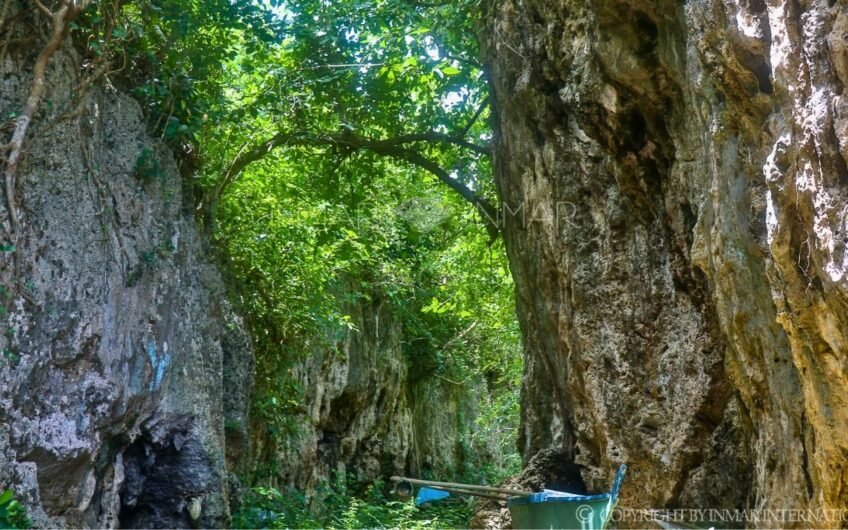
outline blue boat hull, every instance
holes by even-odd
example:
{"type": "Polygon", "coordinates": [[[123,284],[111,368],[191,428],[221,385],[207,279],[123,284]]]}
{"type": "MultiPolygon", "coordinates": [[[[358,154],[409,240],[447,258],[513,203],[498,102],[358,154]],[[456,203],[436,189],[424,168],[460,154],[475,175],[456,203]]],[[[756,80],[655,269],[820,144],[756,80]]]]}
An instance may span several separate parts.
{"type": "Polygon", "coordinates": [[[565,529],[588,530],[604,530],[618,499],[619,491],[627,468],[623,464],[618,470],[611,492],[594,495],[577,495],[557,494],[557,492],[543,492],[526,498],[510,500],[508,504],[512,519],[514,529],[565,529]]]}

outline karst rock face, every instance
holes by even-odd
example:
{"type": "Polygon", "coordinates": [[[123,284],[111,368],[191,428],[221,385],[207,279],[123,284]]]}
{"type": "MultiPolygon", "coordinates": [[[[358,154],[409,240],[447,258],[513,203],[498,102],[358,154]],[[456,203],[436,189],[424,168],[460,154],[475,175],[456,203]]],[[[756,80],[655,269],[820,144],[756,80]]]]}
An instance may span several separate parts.
{"type": "Polygon", "coordinates": [[[495,172],[503,203],[502,221],[518,294],[518,310],[527,346],[520,445],[526,459],[545,447],[561,448],[581,465],[589,487],[605,490],[618,463],[632,465],[624,504],[641,507],[792,508],[839,508],[848,506],[848,97],[848,5],[843,1],[726,1],[496,0],[487,15],[481,35],[492,88],[496,127],[495,172]]]}
{"type": "MultiPolygon", "coordinates": [[[[77,92],[77,59],[66,45],[50,60],[44,105],[34,121],[27,142],[27,154],[18,171],[17,199],[21,223],[13,250],[9,222],[4,227],[1,277],[3,306],[0,369],[0,489],[13,488],[38,527],[163,527],[220,526],[229,520],[225,422],[236,439],[245,430],[252,358],[249,341],[238,319],[225,302],[224,284],[182,199],[181,180],[170,151],[149,134],[138,103],[116,90],[92,90],[81,100],[79,114],[58,120],[77,92]]],[[[33,49],[12,48],[0,66],[0,108],[5,116],[20,109],[31,84],[33,49]]],[[[8,220],[7,199],[3,196],[0,218],[8,220]]]]}
{"type": "MultiPolygon", "coordinates": [[[[416,365],[412,355],[404,351],[403,323],[392,303],[376,294],[345,305],[345,313],[351,317],[351,327],[327,329],[325,340],[293,368],[292,372],[302,390],[302,416],[298,417],[297,429],[274,448],[264,436],[254,438],[254,456],[257,467],[273,462],[276,468],[270,479],[279,486],[292,486],[311,494],[323,484],[343,483],[347,479],[366,482],[407,474],[452,478],[466,467],[480,466],[492,457],[486,438],[478,437],[476,451],[468,450],[478,412],[477,405],[485,389],[481,382],[472,379],[462,384],[433,376],[416,365]]],[[[345,290],[349,299],[357,293],[357,286],[351,285],[345,290]]]]}

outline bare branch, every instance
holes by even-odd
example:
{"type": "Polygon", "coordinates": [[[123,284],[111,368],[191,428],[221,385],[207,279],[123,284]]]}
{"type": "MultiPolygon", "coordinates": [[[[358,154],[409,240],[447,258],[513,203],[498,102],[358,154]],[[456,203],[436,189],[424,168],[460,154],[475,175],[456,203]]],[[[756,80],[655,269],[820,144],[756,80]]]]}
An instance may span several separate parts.
{"type": "Polygon", "coordinates": [[[481,103],[475,113],[470,120],[462,130],[459,135],[461,137],[465,137],[468,133],[471,128],[476,122],[479,118],[484,110],[489,106],[490,100],[490,96],[487,96],[481,103]]]}
{"type": "Polygon", "coordinates": [[[34,0],[35,3],[38,9],[48,17],[51,18],[53,17],[53,13],[39,0],[34,0]]]}
{"type": "Polygon", "coordinates": [[[11,224],[15,239],[17,235],[18,220],[15,193],[15,178],[25,136],[45,90],[45,77],[46,67],[49,59],[60,46],[65,36],[67,30],[65,18],[68,13],[69,9],[66,5],[58,9],[55,13],[51,13],[39,0],[35,0],[39,10],[46,11],[52,20],[52,33],[48,42],[37,57],[33,72],[33,79],[29,95],[26,101],[21,115],[17,118],[15,128],[10,142],[9,153],[4,170],[4,179],[11,224]]]}

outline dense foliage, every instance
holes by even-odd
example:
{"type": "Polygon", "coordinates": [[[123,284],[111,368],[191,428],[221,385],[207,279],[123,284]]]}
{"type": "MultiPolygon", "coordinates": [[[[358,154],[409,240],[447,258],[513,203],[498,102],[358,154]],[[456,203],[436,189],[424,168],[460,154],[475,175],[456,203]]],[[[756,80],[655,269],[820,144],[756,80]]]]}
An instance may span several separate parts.
{"type": "Polygon", "coordinates": [[[500,243],[494,241],[481,206],[495,203],[485,146],[489,138],[487,98],[482,69],[475,61],[475,43],[467,14],[471,2],[424,8],[406,1],[340,2],[300,1],[275,8],[280,41],[272,46],[247,47],[249,36],[239,33],[242,46],[215,80],[223,86],[229,119],[199,131],[206,165],[203,173],[204,207],[211,209],[217,239],[225,249],[234,276],[242,286],[238,294],[259,349],[256,411],[273,435],[287,435],[297,428],[298,401],[288,370],[298,357],[334,337],[333,331],[355,326],[347,313],[351,303],[376,298],[389,300],[403,320],[406,350],[414,378],[440,376],[453,381],[485,380],[493,392],[474,436],[500,439],[499,462],[515,463],[514,436],[520,361],[510,279],[500,243]],[[416,135],[431,139],[392,143],[416,135]],[[445,175],[456,182],[446,186],[445,175]]]}
{"type": "Polygon", "coordinates": [[[252,490],[242,509],[234,515],[233,526],[237,528],[393,528],[416,529],[443,528],[468,528],[471,517],[471,506],[468,499],[457,499],[417,508],[411,500],[400,500],[391,493],[386,493],[383,483],[376,482],[359,494],[353,494],[343,486],[321,488],[310,500],[296,490],[280,491],[274,488],[258,487],[252,490]]]}
{"type": "MultiPolygon", "coordinates": [[[[310,350],[331,346],[337,334],[356,327],[350,316],[351,305],[374,299],[387,300],[403,324],[405,352],[413,379],[440,378],[462,385],[471,381],[486,387],[473,435],[480,446],[495,442],[495,458],[482,470],[489,478],[514,471],[518,459],[514,448],[521,360],[510,275],[493,220],[498,200],[490,177],[488,97],[470,13],[482,7],[474,0],[425,4],[408,0],[273,0],[261,2],[220,0],[113,0],[92,3],[73,23],[69,31],[83,57],[78,91],[62,102],[71,114],[83,93],[96,83],[120,86],[134,94],[144,108],[150,129],[179,155],[192,208],[217,245],[233,286],[232,294],[251,331],[257,355],[253,418],[272,442],[297,434],[302,392],[290,371],[310,350]]],[[[341,526],[427,524],[417,511],[382,498],[378,488],[331,511],[337,519],[313,522],[341,526]],[[379,501],[389,512],[372,517],[369,506],[379,501]]],[[[258,490],[252,500],[265,511],[288,514],[274,489],[258,490]]],[[[160,172],[152,149],[146,149],[135,165],[140,179],[158,178],[160,172]]],[[[284,526],[307,520],[282,518],[284,526]]],[[[337,489],[325,499],[342,499],[337,489]]]]}

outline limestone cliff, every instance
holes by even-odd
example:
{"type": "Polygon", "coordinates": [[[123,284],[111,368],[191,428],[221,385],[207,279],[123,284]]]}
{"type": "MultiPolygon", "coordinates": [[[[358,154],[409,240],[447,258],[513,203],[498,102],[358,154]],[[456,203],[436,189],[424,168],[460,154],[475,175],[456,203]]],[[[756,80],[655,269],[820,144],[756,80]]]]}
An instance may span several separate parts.
{"type": "MultiPolygon", "coordinates": [[[[222,525],[229,519],[227,476],[224,455],[224,416],[244,421],[251,351],[237,320],[224,302],[224,288],[216,268],[205,259],[204,243],[182,205],[181,180],[169,150],[147,134],[140,108],[134,100],[114,90],[92,89],[81,103],[79,112],[58,120],[78,93],[74,54],[62,48],[49,63],[44,103],[32,124],[18,178],[19,235],[12,250],[7,208],[3,207],[6,236],[2,259],[3,329],[0,365],[0,488],[12,487],[27,505],[36,525],[50,527],[177,527],[222,525]]],[[[0,112],[4,117],[19,111],[30,88],[34,49],[11,47],[0,65],[0,112]]]]}
{"type": "MultiPolygon", "coordinates": [[[[350,328],[328,330],[324,346],[317,348],[294,367],[293,374],[302,390],[303,413],[293,431],[269,457],[265,448],[257,447],[253,452],[263,460],[273,462],[274,482],[297,487],[308,492],[320,484],[350,478],[359,481],[370,481],[395,475],[453,477],[473,460],[467,446],[477,412],[477,393],[485,391],[481,382],[472,380],[460,384],[443,378],[416,376],[414,365],[404,351],[403,341],[413,340],[404,334],[402,320],[390,301],[377,295],[347,304],[346,312],[350,317],[350,328]]],[[[485,446],[475,448],[473,459],[478,464],[489,457],[489,449],[485,446]]],[[[258,437],[258,444],[269,442],[258,437]]]]}
{"type": "Polygon", "coordinates": [[[526,459],[545,447],[562,448],[581,465],[589,488],[606,488],[616,465],[625,461],[633,467],[624,492],[624,505],[648,507],[789,508],[848,507],[848,253],[848,94],[848,7],[844,1],[787,1],[495,0],[482,35],[496,107],[495,172],[504,205],[505,238],[518,292],[518,311],[527,345],[520,446],[526,459]]]}

